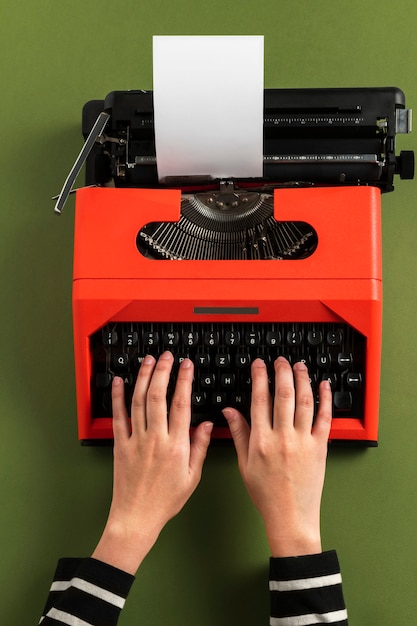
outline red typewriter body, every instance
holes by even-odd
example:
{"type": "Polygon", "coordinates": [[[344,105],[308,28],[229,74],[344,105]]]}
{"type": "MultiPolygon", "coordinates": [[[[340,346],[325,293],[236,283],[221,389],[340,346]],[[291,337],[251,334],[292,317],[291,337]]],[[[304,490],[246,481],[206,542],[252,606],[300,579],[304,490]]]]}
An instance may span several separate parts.
{"type": "MultiPolygon", "coordinates": [[[[309,258],[297,260],[162,261],[146,258],[139,252],[136,243],[138,232],[145,224],[156,221],[173,222],[179,220],[181,195],[179,190],[124,188],[86,188],[77,192],[76,201],[73,300],[75,359],[79,440],[87,443],[99,443],[112,439],[112,417],[106,413],[93,417],[91,407],[92,358],[89,337],[111,322],[238,322],[344,322],[364,336],[365,360],[363,372],[364,402],[362,419],[349,415],[333,418],[330,439],[334,441],[377,445],[378,434],[382,300],[381,265],[380,190],[372,186],[344,187],[281,189],[274,191],[274,216],[277,221],[305,221],[314,228],[318,236],[318,247],[309,258]]],[[[227,428],[215,427],[213,436],[220,439],[230,437],[227,428]]]]}

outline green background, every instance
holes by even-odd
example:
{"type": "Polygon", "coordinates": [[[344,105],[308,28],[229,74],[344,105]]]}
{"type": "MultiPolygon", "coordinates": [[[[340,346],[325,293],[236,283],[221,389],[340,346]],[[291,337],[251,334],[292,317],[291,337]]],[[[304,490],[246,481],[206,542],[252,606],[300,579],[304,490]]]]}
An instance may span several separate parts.
{"type": "MultiPolygon", "coordinates": [[[[405,92],[408,106],[417,108],[416,60],[417,56],[417,3],[413,0],[402,1],[278,0],[181,1],[153,0],[98,1],[2,0],[0,26],[1,57],[0,142],[1,383],[0,464],[0,623],[25,625],[37,624],[58,556],[89,555],[98,539],[110,501],[112,465],[111,449],[82,449],[77,442],[71,320],[71,272],[73,236],[73,199],[60,219],[53,215],[51,196],[57,193],[82,143],[80,132],[81,107],[87,100],[101,98],[114,89],[152,88],[152,34],[263,34],[265,38],[265,87],[399,86],[405,92]]],[[[417,612],[416,575],[417,486],[416,299],[416,181],[397,181],[396,191],[383,197],[384,325],[379,449],[330,451],[323,505],[323,547],[337,548],[343,569],[345,595],[352,626],[414,624],[417,612]]],[[[120,620],[121,625],[145,624],[256,625],[268,623],[267,561],[268,551],[261,522],[248,500],[236,468],[233,448],[210,450],[201,485],[186,509],[165,529],[155,549],[146,560],[120,620]]],[[[415,149],[416,136],[399,136],[398,149],[415,149]]]]}

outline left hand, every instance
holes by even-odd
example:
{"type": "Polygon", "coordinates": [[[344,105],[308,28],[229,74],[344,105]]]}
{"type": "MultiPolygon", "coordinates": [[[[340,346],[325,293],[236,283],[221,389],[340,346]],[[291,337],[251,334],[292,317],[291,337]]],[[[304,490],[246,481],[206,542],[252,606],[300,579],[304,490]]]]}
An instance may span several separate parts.
{"type": "Polygon", "coordinates": [[[191,442],[189,433],[191,416],[191,390],[193,378],[193,363],[187,358],[180,364],[174,393],[168,417],[166,395],[173,362],[173,355],[166,351],[156,363],[152,356],[147,356],[142,363],[133,394],[130,425],[125,406],[123,382],[120,378],[114,378],[112,390],[114,445],[114,482],[112,503],[108,520],[101,540],[93,556],[132,573],[136,571],[140,563],[152,547],[165,524],[181,510],[199,483],[213,425],[207,422],[201,424],[195,429],[191,442]]]}

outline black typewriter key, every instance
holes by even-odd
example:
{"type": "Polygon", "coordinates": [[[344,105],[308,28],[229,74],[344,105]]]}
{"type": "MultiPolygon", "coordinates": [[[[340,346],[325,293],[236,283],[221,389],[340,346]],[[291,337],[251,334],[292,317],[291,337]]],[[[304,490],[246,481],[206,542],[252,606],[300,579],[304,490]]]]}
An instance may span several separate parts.
{"type": "Polygon", "coordinates": [[[101,373],[97,373],[96,376],[96,385],[98,388],[103,389],[107,388],[111,385],[112,379],[112,375],[108,372],[103,372],[101,373]]]}
{"type": "Polygon", "coordinates": [[[247,394],[243,393],[236,392],[231,394],[231,402],[232,406],[238,407],[238,408],[243,406],[246,405],[247,401],[247,394]]]}
{"type": "Polygon", "coordinates": [[[179,341],[179,334],[180,333],[171,331],[172,332],[165,332],[163,336],[163,343],[165,347],[170,348],[175,347],[178,345],[179,341]]]}
{"type": "Polygon", "coordinates": [[[230,363],[230,355],[228,354],[216,354],[215,357],[215,365],[219,368],[225,368],[229,367],[230,363]]]}
{"type": "Polygon", "coordinates": [[[115,345],[116,344],[118,340],[118,336],[116,330],[111,330],[113,331],[103,331],[103,341],[104,345],[109,346],[115,345]]]}
{"type": "Polygon", "coordinates": [[[175,354],[174,357],[174,362],[176,365],[180,365],[186,358],[189,358],[189,356],[185,354],[175,354]]]}
{"type": "Polygon", "coordinates": [[[308,367],[309,367],[311,363],[311,359],[310,355],[306,354],[302,354],[304,355],[300,355],[296,358],[296,362],[298,362],[302,363],[308,367]]]}
{"type": "Polygon", "coordinates": [[[225,406],[226,402],[226,393],[224,392],[216,392],[212,394],[212,405],[217,408],[225,406]]]}
{"type": "Polygon", "coordinates": [[[237,331],[226,331],[224,335],[224,341],[227,346],[234,346],[239,345],[240,341],[240,333],[237,331]]]}
{"type": "Polygon", "coordinates": [[[271,365],[272,361],[272,359],[271,355],[267,354],[257,354],[255,358],[252,360],[259,359],[263,360],[265,364],[267,367],[271,365]]]}
{"type": "Polygon", "coordinates": [[[251,390],[252,380],[250,375],[248,375],[248,376],[240,380],[240,385],[241,383],[242,388],[249,389],[250,392],[251,390]]]}
{"type": "Polygon", "coordinates": [[[159,341],[159,337],[158,332],[154,331],[148,331],[143,333],[143,342],[146,347],[153,347],[157,345],[159,341]]]}
{"type": "Polygon", "coordinates": [[[142,364],[142,363],[146,356],[146,354],[142,354],[137,354],[135,360],[136,364],[140,367],[142,364]]]}
{"type": "Polygon", "coordinates": [[[206,404],[207,397],[205,392],[192,392],[191,403],[192,401],[192,406],[197,408],[202,407],[206,404]]]}
{"type": "Polygon", "coordinates": [[[138,344],[138,333],[136,332],[129,332],[124,334],[124,342],[127,347],[132,347],[138,344]]]}
{"type": "Polygon", "coordinates": [[[195,360],[195,364],[197,367],[201,367],[205,368],[209,367],[210,363],[210,355],[206,353],[201,353],[196,355],[195,360]]]}
{"type": "Polygon", "coordinates": [[[313,330],[308,332],[307,339],[308,343],[312,346],[316,346],[322,343],[323,339],[323,333],[317,330],[313,330]]]}
{"type": "Polygon", "coordinates": [[[123,374],[122,378],[124,383],[127,387],[131,387],[132,386],[134,382],[133,375],[129,373],[127,374],[123,374]]]}
{"type": "Polygon", "coordinates": [[[317,366],[320,368],[326,368],[330,366],[331,362],[331,355],[328,353],[318,353],[316,359],[317,366]]]}
{"type": "Polygon", "coordinates": [[[204,335],[204,342],[206,346],[217,346],[219,343],[219,333],[216,331],[206,331],[204,335]]]}
{"type": "Polygon", "coordinates": [[[289,331],[287,334],[287,343],[288,345],[297,346],[301,344],[303,339],[303,336],[301,331],[289,331]]]}
{"type": "Polygon", "coordinates": [[[342,343],[343,335],[341,331],[339,330],[335,330],[333,331],[329,331],[327,334],[327,343],[330,345],[334,346],[339,345],[342,343]]]}
{"type": "Polygon", "coordinates": [[[257,346],[259,345],[261,340],[261,336],[260,332],[256,331],[247,331],[245,334],[245,342],[246,346],[250,347],[257,346]]]}
{"type": "Polygon", "coordinates": [[[353,355],[350,353],[339,353],[337,359],[338,365],[342,368],[347,368],[351,367],[353,360],[353,355]]]}
{"type": "Polygon", "coordinates": [[[268,331],[265,338],[266,344],[270,347],[274,347],[280,344],[281,338],[280,332],[276,331],[268,331]]]}
{"type": "Polygon", "coordinates": [[[236,378],[234,374],[221,374],[220,379],[221,388],[226,389],[232,388],[235,386],[236,378]]]}
{"type": "Polygon", "coordinates": [[[330,384],[332,388],[334,388],[337,382],[337,378],[335,374],[330,372],[323,372],[321,376],[321,381],[328,381],[330,384]]]}
{"type": "Polygon", "coordinates": [[[333,402],[335,410],[346,411],[350,411],[352,407],[352,394],[347,391],[335,391],[333,397],[333,402]]]}
{"type": "Polygon", "coordinates": [[[183,344],[189,347],[194,347],[198,345],[199,337],[198,332],[192,331],[188,331],[190,332],[184,332],[183,335],[183,344]]]}
{"type": "Polygon", "coordinates": [[[346,384],[351,388],[357,388],[361,387],[362,381],[362,377],[360,373],[348,373],[346,377],[346,384]]]}
{"type": "Polygon", "coordinates": [[[247,368],[249,367],[251,362],[249,354],[239,353],[237,353],[235,359],[235,364],[237,368],[242,369],[247,368]]]}
{"type": "Polygon", "coordinates": [[[205,373],[200,377],[201,386],[205,388],[213,388],[215,387],[216,379],[215,374],[211,373],[205,373]]]}
{"type": "Polygon", "coordinates": [[[120,369],[125,369],[129,362],[129,358],[128,354],[124,353],[114,353],[112,357],[113,367],[120,369]]]}

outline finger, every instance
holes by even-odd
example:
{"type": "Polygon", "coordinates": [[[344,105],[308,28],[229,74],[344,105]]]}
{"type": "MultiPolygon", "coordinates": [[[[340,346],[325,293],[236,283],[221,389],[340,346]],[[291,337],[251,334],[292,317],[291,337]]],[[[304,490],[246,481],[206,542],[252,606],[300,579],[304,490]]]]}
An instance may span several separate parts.
{"type": "Polygon", "coordinates": [[[311,432],[314,414],[314,400],[310,381],[307,368],[304,363],[298,362],[294,364],[293,371],[295,383],[295,407],[294,426],[298,429],[307,429],[311,432]]]}
{"type": "Polygon", "coordinates": [[[191,419],[191,398],[194,369],[193,362],[189,359],[185,359],[180,365],[177,376],[174,394],[171,403],[169,415],[169,432],[174,434],[178,432],[183,435],[188,435],[191,419]]]}
{"type": "Polygon", "coordinates": [[[207,455],[207,451],[211,440],[211,435],[213,427],[213,423],[209,422],[203,422],[196,427],[192,436],[190,450],[190,463],[189,461],[190,471],[193,476],[194,482],[197,483],[200,479],[204,462],[207,455]]]}
{"type": "Polygon", "coordinates": [[[255,359],[251,368],[252,385],[251,406],[251,423],[252,431],[256,432],[260,429],[266,428],[270,429],[272,425],[272,401],[269,386],[268,374],[265,362],[261,359],[255,359]]]}
{"type": "Polygon", "coordinates": [[[147,394],[156,362],[154,357],[148,354],[144,359],[139,370],[132,398],[131,414],[132,422],[132,432],[137,429],[146,430],[147,421],[146,418],[146,404],[147,394]]]}
{"type": "Polygon", "coordinates": [[[113,418],[112,423],[114,440],[116,445],[130,437],[130,425],[126,408],[125,399],[123,379],[119,377],[114,377],[112,384],[112,410],[113,418]]]}
{"type": "Polygon", "coordinates": [[[237,454],[239,465],[245,466],[247,461],[248,455],[250,435],[250,427],[247,421],[241,413],[235,409],[229,407],[222,410],[223,414],[227,421],[237,454]]]}
{"type": "Polygon", "coordinates": [[[332,402],[333,404],[331,386],[329,381],[321,381],[319,388],[319,407],[314,425],[312,431],[314,435],[325,441],[327,441],[329,437],[332,418],[332,402]]]}
{"type": "Polygon", "coordinates": [[[275,375],[275,392],[273,414],[273,427],[279,429],[293,427],[294,423],[295,401],[294,379],[291,367],[287,360],[283,357],[278,357],[274,363],[275,375]]]}
{"type": "Polygon", "coordinates": [[[172,353],[165,351],[159,358],[156,364],[149,386],[146,398],[146,424],[147,430],[152,430],[160,432],[168,432],[167,397],[167,391],[174,359],[172,353]]]}

